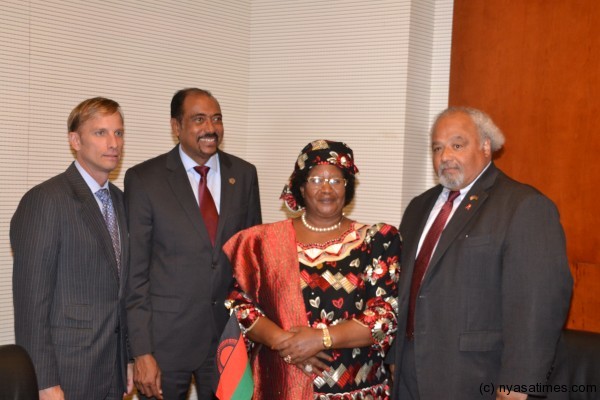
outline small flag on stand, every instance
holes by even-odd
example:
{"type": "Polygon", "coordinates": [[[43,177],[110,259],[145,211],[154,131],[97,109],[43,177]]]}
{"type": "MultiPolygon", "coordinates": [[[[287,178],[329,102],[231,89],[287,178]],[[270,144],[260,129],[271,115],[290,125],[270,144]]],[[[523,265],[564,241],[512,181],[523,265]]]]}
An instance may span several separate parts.
{"type": "Polygon", "coordinates": [[[236,317],[233,312],[221,336],[216,356],[217,370],[218,377],[215,392],[218,399],[223,400],[251,400],[254,388],[252,374],[245,342],[236,317]]]}

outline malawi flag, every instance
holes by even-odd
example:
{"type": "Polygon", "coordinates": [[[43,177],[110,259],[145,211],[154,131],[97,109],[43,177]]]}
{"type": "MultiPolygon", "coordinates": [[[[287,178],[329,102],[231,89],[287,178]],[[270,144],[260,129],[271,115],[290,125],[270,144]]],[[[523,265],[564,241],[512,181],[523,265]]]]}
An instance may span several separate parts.
{"type": "Polygon", "coordinates": [[[218,378],[215,391],[218,399],[223,400],[248,400],[252,398],[254,386],[251,369],[245,344],[235,313],[232,313],[230,318],[221,336],[216,358],[218,378]]]}

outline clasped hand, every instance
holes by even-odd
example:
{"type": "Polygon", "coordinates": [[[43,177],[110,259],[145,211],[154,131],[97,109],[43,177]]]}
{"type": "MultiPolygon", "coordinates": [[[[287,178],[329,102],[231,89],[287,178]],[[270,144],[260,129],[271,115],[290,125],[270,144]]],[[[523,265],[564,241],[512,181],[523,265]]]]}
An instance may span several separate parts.
{"type": "Polygon", "coordinates": [[[303,326],[292,328],[287,332],[293,334],[282,341],[273,346],[272,349],[278,352],[281,357],[288,360],[290,364],[296,365],[304,373],[309,376],[316,374],[320,376],[324,370],[326,370],[330,367],[323,361],[330,362],[334,359],[324,352],[322,330],[303,326]]]}

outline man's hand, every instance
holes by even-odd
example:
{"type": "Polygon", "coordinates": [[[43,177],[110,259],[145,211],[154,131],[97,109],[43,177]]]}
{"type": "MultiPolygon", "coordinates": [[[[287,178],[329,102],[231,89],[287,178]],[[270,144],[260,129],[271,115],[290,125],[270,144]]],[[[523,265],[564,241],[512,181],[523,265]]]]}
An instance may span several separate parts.
{"type": "Polygon", "coordinates": [[[513,392],[513,391],[509,392],[505,390],[497,390],[496,400],[526,400],[528,396],[526,393],[517,392],[513,392]]]}
{"type": "Polygon", "coordinates": [[[387,365],[389,372],[389,385],[391,389],[394,383],[395,371],[395,364],[389,364],[387,365]]]}
{"type": "Polygon", "coordinates": [[[127,366],[127,382],[126,391],[123,395],[123,397],[125,397],[131,394],[133,390],[133,375],[134,363],[128,363],[127,366]]]}
{"type": "Polygon", "coordinates": [[[136,357],[135,358],[133,372],[133,380],[139,392],[148,397],[156,397],[156,399],[162,400],[161,379],[161,372],[155,359],[151,354],[146,354],[136,357]]]}
{"type": "Polygon", "coordinates": [[[64,393],[59,385],[56,386],[50,387],[39,391],[39,399],[42,400],[65,400],[64,393]]]}

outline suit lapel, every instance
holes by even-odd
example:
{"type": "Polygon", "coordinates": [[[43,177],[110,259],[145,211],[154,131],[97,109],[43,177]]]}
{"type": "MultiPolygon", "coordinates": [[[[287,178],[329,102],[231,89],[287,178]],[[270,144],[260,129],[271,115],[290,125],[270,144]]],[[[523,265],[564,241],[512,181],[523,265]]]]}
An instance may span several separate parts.
{"type": "Polygon", "coordinates": [[[488,197],[488,190],[493,184],[499,172],[492,163],[488,169],[473,186],[465,196],[445,228],[442,233],[436,248],[432,256],[425,278],[426,279],[435,268],[442,257],[452,243],[456,240],[463,229],[474,216],[478,213],[488,197]]]}
{"type": "MultiPolygon", "coordinates": [[[[437,190],[432,190],[430,194],[421,202],[421,208],[414,213],[414,215],[419,216],[418,225],[412,230],[414,233],[410,248],[403,249],[403,251],[407,251],[407,260],[410,266],[410,271],[412,271],[417,254],[419,242],[425,228],[428,217],[432,210],[439,195],[443,189],[441,185],[438,185],[437,190]]],[[[404,269],[409,265],[405,265],[404,269]]]]}
{"type": "Polygon", "coordinates": [[[215,243],[216,247],[221,245],[221,237],[227,217],[230,213],[229,211],[232,204],[232,200],[235,195],[236,189],[239,185],[237,177],[233,169],[231,160],[227,153],[219,151],[219,157],[221,181],[221,185],[220,212],[217,233],[215,243]]]}
{"type": "Polygon", "coordinates": [[[122,195],[112,183],[109,183],[113,205],[116,211],[119,228],[121,244],[121,259],[120,263],[121,267],[120,275],[121,275],[120,283],[121,283],[119,296],[121,297],[124,286],[123,284],[126,279],[122,279],[127,276],[128,261],[129,257],[128,253],[129,249],[129,240],[126,217],[122,195]]]}
{"type": "Polygon", "coordinates": [[[169,184],[177,200],[191,222],[195,229],[204,240],[210,241],[209,235],[203,220],[197,203],[186,171],[185,170],[179,154],[179,144],[167,155],[167,167],[170,171],[168,178],[169,184]]]}
{"type": "Polygon", "coordinates": [[[117,284],[119,283],[119,278],[117,268],[116,258],[112,244],[112,241],[100,209],[91,191],[77,169],[74,163],[66,170],[66,177],[81,205],[81,211],[82,219],[86,222],[94,237],[98,239],[109,261],[117,284]]]}

